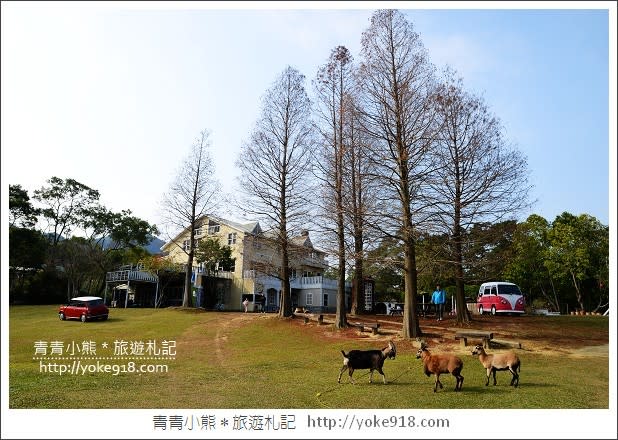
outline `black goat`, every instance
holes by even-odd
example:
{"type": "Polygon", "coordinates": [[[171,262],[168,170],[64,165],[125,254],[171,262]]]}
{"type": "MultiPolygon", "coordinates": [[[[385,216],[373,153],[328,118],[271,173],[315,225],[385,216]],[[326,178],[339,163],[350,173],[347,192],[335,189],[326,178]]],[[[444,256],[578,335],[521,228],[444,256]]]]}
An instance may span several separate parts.
{"type": "Polygon", "coordinates": [[[387,383],[385,375],[382,369],[386,357],[395,359],[396,353],[396,348],[393,342],[389,340],[389,345],[381,350],[351,350],[346,354],[342,349],[341,351],[343,355],[343,366],[340,371],[338,379],[338,383],[340,383],[343,372],[348,369],[350,382],[355,383],[352,377],[354,370],[359,369],[370,369],[370,375],[369,382],[372,383],[373,370],[377,370],[382,375],[384,384],[387,383]]]}

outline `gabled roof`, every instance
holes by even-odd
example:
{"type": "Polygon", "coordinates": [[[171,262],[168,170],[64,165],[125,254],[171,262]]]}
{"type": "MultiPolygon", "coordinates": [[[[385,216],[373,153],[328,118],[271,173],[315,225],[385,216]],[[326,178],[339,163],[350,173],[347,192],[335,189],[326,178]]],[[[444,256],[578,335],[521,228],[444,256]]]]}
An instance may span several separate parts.
{"type": "Polygon", "coordinates": [[[294,237],[291,239],[292,243],[298,246],[308,247],[309,248],[313,248],[313,245],[308,235],[299,235],[301,236],[294,237]]]}
{"type": "MultiPolygon", "coordinates": [[[[220,224],[223,224],[240,232],[251,234],[256,234],[262,232],[258,221],[254,221],[241,223],[220,218],[221,217],[204,215],[197,220],[197,223],[202,225],[203,228],[208,226],[208,221],[213,221],[220,224]]],[[[165,243],[161,248],[163,250],[167,248],[172,244],[178,241],[182,236],[187,235],[189,231],[189,227],[186,227],[170,241],[165,243]]]]}

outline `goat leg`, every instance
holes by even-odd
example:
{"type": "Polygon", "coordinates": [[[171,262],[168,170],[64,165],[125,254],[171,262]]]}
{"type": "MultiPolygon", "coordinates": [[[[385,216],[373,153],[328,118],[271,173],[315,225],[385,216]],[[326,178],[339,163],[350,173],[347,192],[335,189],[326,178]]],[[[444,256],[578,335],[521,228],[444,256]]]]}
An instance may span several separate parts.
{"type": "Polygon", "coordinates": [[[340,371],[338,378],[338,383],[340,383],[343,372],[349,367],[347,365],[343,365],[343,366],[340,371]]]}
{"type": "Polygon", "coordinates": [[[354,369],[350,367],[348,367],[349,375],[349,381],[353,384],[355,384],[354,379],[353,381],[352,375],[354,371],[354,369]]]}
{"type": "Polygon", "coordinates": [[[385,375],[382,370],[382,368],[379,368],[378,371],[382,376],[383,380],[383,383],[386,384],[387,382],[385,375]]]}

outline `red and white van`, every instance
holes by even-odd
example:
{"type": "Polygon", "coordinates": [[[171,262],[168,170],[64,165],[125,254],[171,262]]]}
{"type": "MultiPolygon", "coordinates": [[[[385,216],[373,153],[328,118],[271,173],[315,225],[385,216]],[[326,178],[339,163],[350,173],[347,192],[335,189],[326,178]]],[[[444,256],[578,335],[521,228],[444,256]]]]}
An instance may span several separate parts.
{"type": "Polygon", "coordinates": [[[480,286],[477,301],[478,311],[481,315],[488,312],[494,315],[501,313],[521,314],[525,313],[525,299],[518,286],[513,283],[500,281],[498,282],[488,282],[484,283],[480,286]]]}

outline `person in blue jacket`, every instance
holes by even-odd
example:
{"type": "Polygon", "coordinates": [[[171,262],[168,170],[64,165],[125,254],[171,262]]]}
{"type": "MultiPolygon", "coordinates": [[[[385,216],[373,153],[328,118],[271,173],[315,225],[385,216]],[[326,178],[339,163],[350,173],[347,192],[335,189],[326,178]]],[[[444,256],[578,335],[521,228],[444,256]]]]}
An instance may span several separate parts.
{"type": "Polygon", "coordinates": [[[435,303],[437,320],[440,321],[443,319],[443,314],[444,306],[446,302],[446,293],[438,283],[436,286],[436,290],[433,292],[431,301],[434,305],[435,303]]]}

